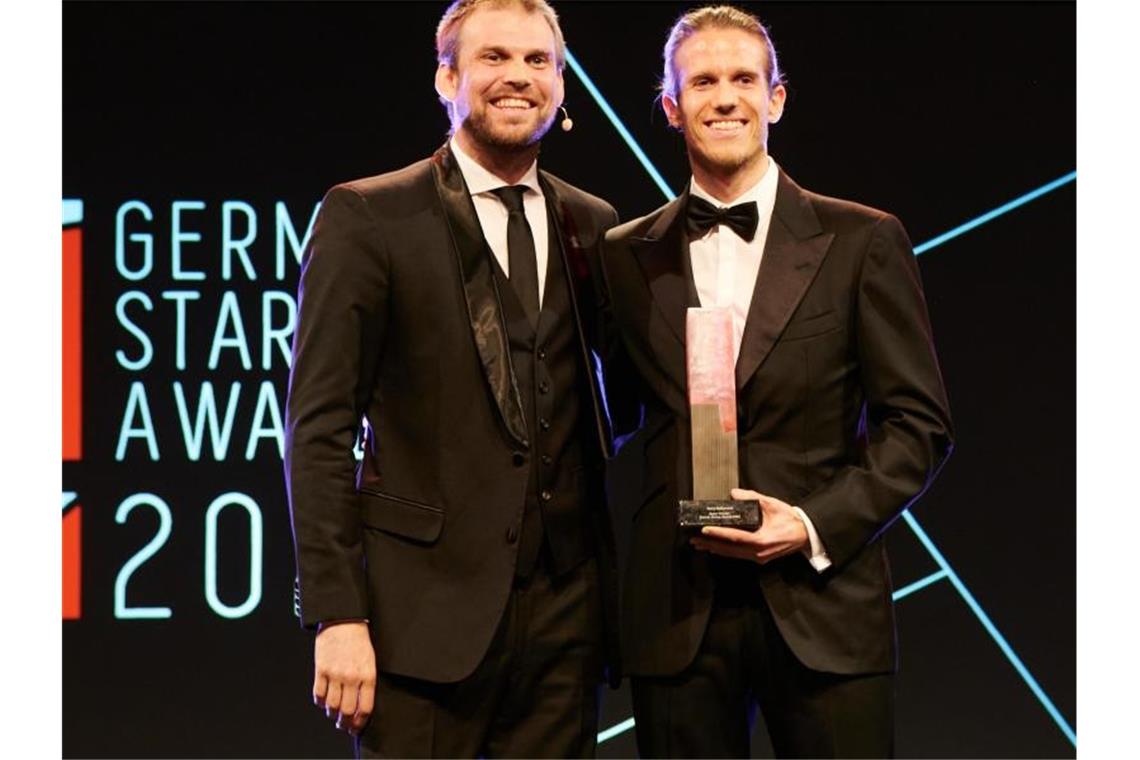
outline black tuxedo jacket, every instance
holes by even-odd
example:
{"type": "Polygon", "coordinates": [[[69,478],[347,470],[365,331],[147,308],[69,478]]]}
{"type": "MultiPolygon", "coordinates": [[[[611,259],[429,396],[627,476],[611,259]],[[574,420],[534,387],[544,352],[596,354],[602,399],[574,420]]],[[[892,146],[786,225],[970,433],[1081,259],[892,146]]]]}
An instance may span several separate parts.
{"type": "MultiPolygon", "coordinates": [[[[446,146],[432,157],[396,172],[336,186],[326,195],[303,263],[289,392],[285,468],[296,550],[299,607],[303,625],[348,618],[369,618],[380,671],[439,682],[455,682],[471,673],[486,652],[504,610],[513,579],[518,545],[506,536],[521,524],[531,456],[522,402],[511,367],[508,340],[491,257],[463,178],[446,146]],[[357,466],[351,451],[363,418],[364,460],[357,466]]],[[[584,300],[574,311],[584,366],[593,367],[583,338],[594,332],[593,290],[585,254],[617,219],[612,206],[544,172],[539,174],[552,222],[550,236],[558,245],[573,291],[584,300]]],[[[595,402],[596,445],[584,456],[599,543],[599,562],[613,627],[616,601],[610,533],[600,473],[608,434],[595,402]]],[[[596,375],[590,371],[590,393],[597,399],[596,375]]]]}
{"type": "MultiPolygon", "coordinates": [[[[928,486],[952,448],[951,426],[918,272],[909,241],[898,219],[874,209],[804,191],[781,172],[773,215],[736,366],[740,485],[802,507],[816,528],[834,565],[821,575],[798,553],[755,568],[743,562],[730,566],[755,575],[786,643],[806,666],[833,673],[891,672],[896,660],[891,584],[885,550],[878,537],[928,486]]],[[[637,426],[639,406],[644,409],[641,500],[633,515],[631,556],[623,596],[623,646],[626,671],[639,676],[677,674],[692,660],[705,630],[714,591],[709,555],[693,551],[674,526],[677,499],[692,498],[691,445],[686,375],[685,309],[699,304],[691,271],[685,223],[687,193],[653,213],[608,231],[602,249],[603,288],[599,305],[606,330],[606,377],[610,408],[619,435],[637,426]]]]}

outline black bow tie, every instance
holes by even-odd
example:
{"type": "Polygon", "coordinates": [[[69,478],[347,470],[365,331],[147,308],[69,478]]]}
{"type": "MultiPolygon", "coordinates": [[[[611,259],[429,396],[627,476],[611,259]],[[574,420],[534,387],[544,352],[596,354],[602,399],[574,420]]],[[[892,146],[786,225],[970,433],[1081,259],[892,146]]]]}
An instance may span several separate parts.
{"type": "Polygon", "coordinates": [[[687,205],[687,226],[690,233],[699,237],[716,225],[721,224],[727,225],[741,238],[750,242],[754,237],[759,223],[757,204],[751,201],[726,208],[720,208],[701,198],[690,195],[687,205]]]}

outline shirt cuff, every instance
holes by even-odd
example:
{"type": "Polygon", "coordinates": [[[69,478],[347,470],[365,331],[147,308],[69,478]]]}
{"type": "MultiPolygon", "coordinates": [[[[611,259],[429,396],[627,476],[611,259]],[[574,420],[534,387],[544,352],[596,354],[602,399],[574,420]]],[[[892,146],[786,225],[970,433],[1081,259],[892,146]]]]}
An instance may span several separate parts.
{"type": "Polygon", "coordinates": [[[809,546],[802,549],[805,557],[816,571],[821,573],[830,567],[832,563],[811,520],[801,508],[793,506],[792,509],[797,518],[799,518],[804,525],[809,537],[809,546]]]}

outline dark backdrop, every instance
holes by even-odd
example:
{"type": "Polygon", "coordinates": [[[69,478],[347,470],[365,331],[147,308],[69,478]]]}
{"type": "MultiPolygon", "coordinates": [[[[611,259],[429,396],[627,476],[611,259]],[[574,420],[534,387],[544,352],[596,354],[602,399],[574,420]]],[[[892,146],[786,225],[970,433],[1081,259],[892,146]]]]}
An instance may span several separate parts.
{"type": "MultiPolygon", "coordinates": [[[[64,551],[81,567],[79,616],[63,622],[63,748],[66,756],[337,756],[350,746],[310,704],[311,637],[297,627],[292,608],[292,554],[274,416],[283,406],[288,365],[273,335],[287,335],[297,272],[290,232],[302,239],[317,201],[335,182],[398,168],[428,154],[445,139],[446,121],[432,89],[434,31],[443,3],[68,3],[63,12],[63,196],[82,201],[81,235],[82,378],[82,437],[82,452],[63,463],[65,523],[80,534],[64,551]],[[201,405],[211,392],[217,409],[217,450],[201,405]]],[[[1075,169],[1075,8],[1074,4],[746,3],[769,24],[789,81],[790,101],[768,147],[780,165],[804,187],[886,209],[902,219],[916,245],[1075,169]]],[[[1075,184],[1071,183],[919,257],[958,438],[957,452],[913,514],[1067,723],[1075,726],[1075,184]]],[[[1076,751],[954,585],[944,579],[897,602],[901,645],[898,748],[902,756],[1073,756],[1076,751]]],[[[682,145],[652,101],[668,24],[687,6],[676,3],[560,2],[567,44],[675,190],[688,180],[682,145]]],[[[665,199],[569,68],[566,99],[577,126],[546,138],[544,167],[612,201],[624,219],[643,214],[665,199]]],[[[941,568],[902,520],[887,535],[898,589],[941,568]]],[[[625,689],[606,698],[603,728],[629,717],[625,689]]],[[[632,755],[632,731],[601,744],[602,756],[632,755]]]]}

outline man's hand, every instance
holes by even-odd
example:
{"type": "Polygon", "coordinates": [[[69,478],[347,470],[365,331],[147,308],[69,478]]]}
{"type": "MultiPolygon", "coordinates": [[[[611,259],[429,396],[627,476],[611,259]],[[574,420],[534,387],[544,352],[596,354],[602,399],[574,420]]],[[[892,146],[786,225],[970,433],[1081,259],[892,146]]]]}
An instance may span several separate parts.
{"type": "Polygon", "coordinates": [[[797,516],[790,505],[778,499],[743,489],[731,489],[732,499],[759,501],[762,515],[761,526],[757,531],[752,532],[735,529],[705,526],[701,533],[689,541],[697,550],[706,551],[725,557],[748,560],[763,564],[777,558],[802,550],[809,545],[809,536],[803,523],[797,516]]]}
{"type": "Polygon", "coordinates": [[[314,650],[315,672],[313,691],[314,704],[325,709],[326,716],[336,719],[336,726],[355,736],[364,728],[373,710],[376,675],[375,658],[367,624],[359,621],[348,621],[323,625],[315,638],[314,650]]]}

